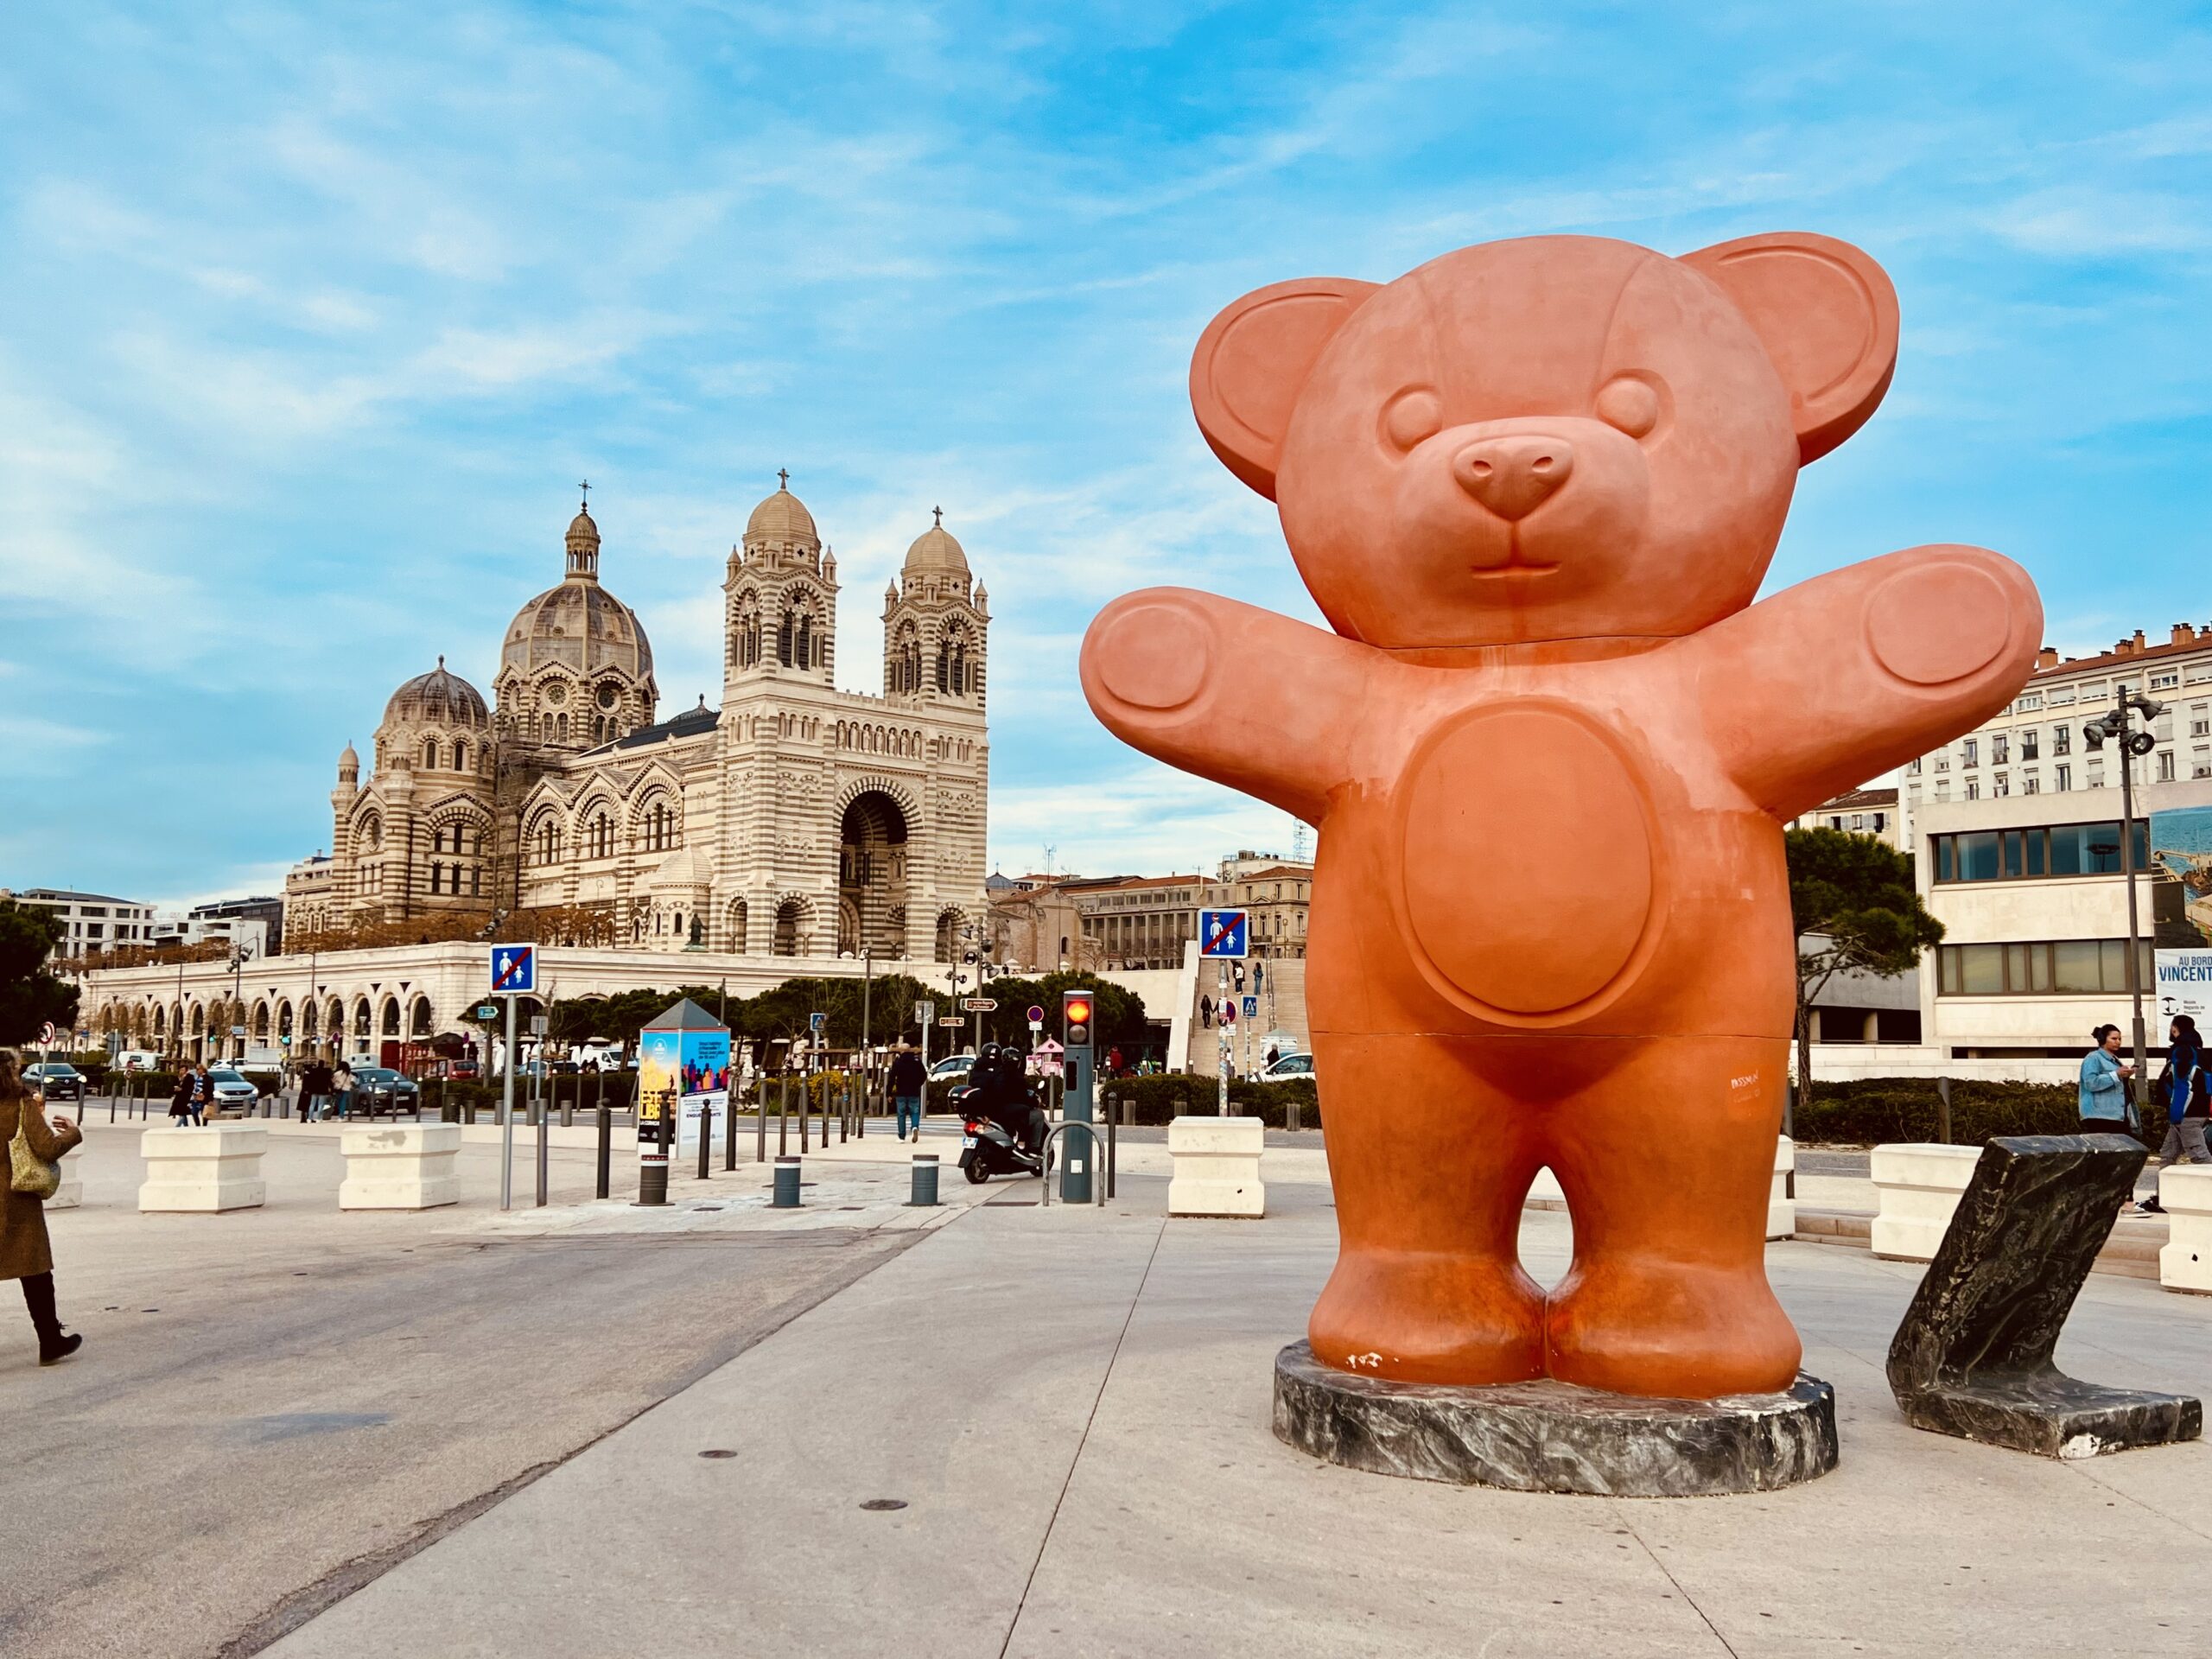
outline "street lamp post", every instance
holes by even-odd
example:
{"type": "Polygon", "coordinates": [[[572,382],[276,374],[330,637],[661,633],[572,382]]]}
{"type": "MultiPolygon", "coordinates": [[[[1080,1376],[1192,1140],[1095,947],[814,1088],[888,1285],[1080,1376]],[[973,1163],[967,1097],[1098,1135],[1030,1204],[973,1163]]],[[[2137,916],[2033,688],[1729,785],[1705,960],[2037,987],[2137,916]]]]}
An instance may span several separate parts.
{"type": "Polygon", "coordinates": [[[2148,1134],[2147,1049],[2139,957],[2139,909],[2136,882],[2132,770],[2133,759],[2149,754],[2156,748],[2157,736],[2146,725],[2165,711],[2165,705],[2122,687],[2115,689],[2113,709],[2082,728],[2086,747],[2092,752],[2101,751],[2107,741],[2113,741],[2120,750],[2123,810],[2120,849],[2122,876],[2126,887],[2127,923],[2126,971],[2133,1023],[2133,1091],[2143,1130],[2148,1134]],[[2131,714],[2140,715],[2146,728],[2132,728],[2131,714]]]}

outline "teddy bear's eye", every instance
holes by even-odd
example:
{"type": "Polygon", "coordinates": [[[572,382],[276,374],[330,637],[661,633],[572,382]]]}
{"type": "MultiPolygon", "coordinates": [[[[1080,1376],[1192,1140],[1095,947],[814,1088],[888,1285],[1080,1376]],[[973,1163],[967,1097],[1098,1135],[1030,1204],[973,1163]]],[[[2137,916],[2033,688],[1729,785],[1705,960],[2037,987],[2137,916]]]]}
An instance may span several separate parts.
{"type": "Polygon", "coordinates": [[[1402,451],[1408,451],[1442,429],[1441,404],[1434,391],[1422,386],[1403,391],[1393,397],[1383,411],[1382,428],[1390,442],[1402,451]]]}
{"type": "Polygon", "coordinates": [[[1662,404],[1657,391],[1643,378],[1623,375],[1608,382],[1598,393],[1595,410],[1599,418],[1630,436],[1640,438],[1649,433],[1657,423],[1662,404]]]}

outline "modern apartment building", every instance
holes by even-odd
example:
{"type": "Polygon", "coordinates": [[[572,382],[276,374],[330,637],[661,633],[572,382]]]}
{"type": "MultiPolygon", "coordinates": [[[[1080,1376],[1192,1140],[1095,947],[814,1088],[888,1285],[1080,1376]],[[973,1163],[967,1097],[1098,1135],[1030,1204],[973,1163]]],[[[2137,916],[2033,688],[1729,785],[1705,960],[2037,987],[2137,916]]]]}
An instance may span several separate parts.
{"type": "Polygon", "coordinates": [[[153,909],[148,905],[112,896],[65,890],[33,888],[15,892],[0,888],[0,899],[51,911],[61,919],[65,931],[54,954],[61,958],[97,956],[118,944],[142,946],[153,943],[155,923],[153,909]]]}

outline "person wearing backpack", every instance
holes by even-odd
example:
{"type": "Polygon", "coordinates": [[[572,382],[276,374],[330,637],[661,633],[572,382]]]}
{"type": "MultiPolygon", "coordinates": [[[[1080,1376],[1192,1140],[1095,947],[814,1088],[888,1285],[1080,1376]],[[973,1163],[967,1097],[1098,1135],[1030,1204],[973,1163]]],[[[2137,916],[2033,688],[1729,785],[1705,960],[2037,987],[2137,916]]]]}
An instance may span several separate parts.
{"type": "Polygon", "coordinates": [[[39,1342],[40,1364],[52,1366],[81,1346],[81,1335],[64,1333],[56,1310],[52,1252],[43,1211],[44,1199],[54,1183],[51,1166],[82,1140],[81,1130],[63,1117],[48,1118],[42,1096],[24,1090],[16,1056],[0,1052],[0,1141],[10,1147],[10,1179],[0,1210],[0,1279],[18,1279],[39,1342]]]}
{"type": "MultiPolygon", "coordinates": [[[[2202,1041],[2192,1016],[2177,1016],[2170,1025],[2170,1047],[2165,1068],[2159,1080],[2159,1096],[2167,1103],[2167,1128],[2158,1156],[2160,1165],[2212,1162],[2207,1142],[2208,1119],[2212,1119],[2212,1080],[2206,1077],[2202,1041]]],[[[2145,1200],[2140,1207],[2156,1213],[2161,1208],[2155,1198],[2145,1200]]]]}

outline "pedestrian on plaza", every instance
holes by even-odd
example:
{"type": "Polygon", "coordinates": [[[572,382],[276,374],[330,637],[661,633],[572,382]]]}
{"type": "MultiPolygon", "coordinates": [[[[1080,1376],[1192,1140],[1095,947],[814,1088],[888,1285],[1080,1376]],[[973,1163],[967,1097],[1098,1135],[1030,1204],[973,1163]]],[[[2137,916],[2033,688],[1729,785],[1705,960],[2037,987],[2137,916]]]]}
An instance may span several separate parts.
{"type": "Polygon", "coordinates": [[[2131,1134],[2135,1131],[2134,1115],[2126,1086],[2133,1073],[2133,1067],[2121,1060],[2121,1032],[2118,1025],[2104,1024],[2094,1028],[2093,1038],[2095,1046],[2084,1058],[2080,1068],[2078,1098],[2081,1134],[2131,1134]]]}
{"type": "Polygon", "coordinates": [[[195,1062],[192,1079],[191,1110],[193,1124],[197,1127],[205,1127],[205,1112],[215,1105],[214,1085],[205,1060],[195,1062]]]}
{"type": "MultiPolygon", "coordinates": [[[[52,1254],[41,1194],[15,1192],[11,1179],[0,1210],[0,1279],[21,1280],[23,1298],[38,1338],[41,1365],[54,1365],[81,1347],[81,1335],[64,1333],[56,1312],[52,1254]]],[[[13,1148],[20,1142],[35,1160],[52,1165],[82,1140],[82,1131],[63,1116],[48,1117],[42,1096],[24,1089],[16,1056],[0,1052],[0,1141],[13,1148]]]]}
{"type": "Polygon", "coordinates": [[[189,1121],[193,1108],[194,1074],[189,1065],[181,1065],[173,1090],[168,1115],[175,1121],[172,1127],[185,1127],[189,1121]]]}
{"type": "Polygon", "coordinates": [[[1123,1075],[1125,1065],[1124,1055],[1116,1045],[1109,1049],[1107,1055],[1106,1073],[1109,1078],[1118,1078],[1123,1075]]]}
{"type": "Polygon", "coordinates": [[[901,1042],[889,1071],[888,1085],[894,1100],[898,1138],[906,1140],[911,1122],[915,1140],[918,1141],[926,1075],[924,1066],[911,1046],[901,1042]]]}
{"type": "Polygon", "coordinates": [[[302,1120],[308,1122],[320,1122],[327,1111],[333,1084],[333,1071],[327,1060],[318,1058],[308,1065],[303,1074],[302,1120]]]}
{"type": "Polygon", "coordinates": [[[333,1075],[333,1084],[335,1095],[337,1117],[348,1120],[354,1090],[354,1075],[349,1065],[341,1058],[333,1075]]]}
{"type": "MultiPolygon", "coordinates": [[[[2206,1077],[2202,1039],[2192,1016],[2177,1016],[2170,1024],[2170,1046],[2166,1065],[2159,1081],[2159,1096],[2167,1103],[2167,1124],[2158,1160],[2163,1165],[2212,1162],[2207,1142],[2208,1117],[2212,1116],[2212,1086],[2206,1077]]],[[[2163,1211],[2156,1198],[2145,1201],[2143,1207],[2156,1214],[2163,1211]]]]}

